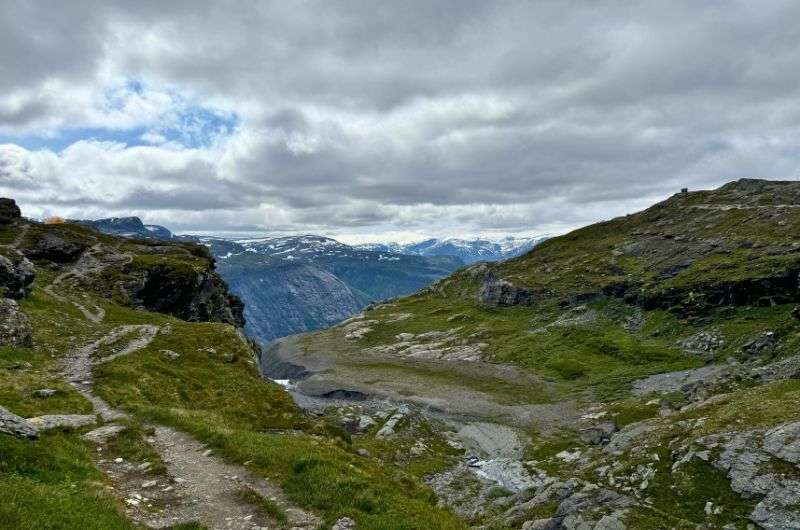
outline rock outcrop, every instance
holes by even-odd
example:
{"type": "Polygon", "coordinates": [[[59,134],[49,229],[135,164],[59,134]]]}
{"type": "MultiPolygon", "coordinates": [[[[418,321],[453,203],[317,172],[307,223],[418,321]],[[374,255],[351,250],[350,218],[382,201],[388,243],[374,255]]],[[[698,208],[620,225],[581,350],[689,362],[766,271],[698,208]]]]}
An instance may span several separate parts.
{"type": "Polygon", "coordinates": [[[499,279],[488,273],[481,283],[478,293],[478,299],[483,305],[498,307],[508,307],[518,305],[532,305],[534,301],[534,297],[533,292],[528,289],[517,286],[504,279],[499,279]]]}
{"type": "Polygon", "coordinates": [[[8,298],[0,298],[0,346],[8,346],[29,347],[33,346],[33,332],[28,317],[19,307],[16,301],[8,298]]]}
{"type": "Polygon", "coordinates": [[[75,262],[86,249],[87,245],[83,242],[76,239],[69,239],[58,234],[46,232],[39,236],[33,245],[25,249],[24,254],[29,258],[35,260],[44,260],[61,264],[75,262]]]}
{"type": "Polygon", "coordinates": [[[29,285],[33,282],[35,276],[34,272],[34,268],[31,262],[25,258],[19,258],[14,261],[4,256],[0,255],[0,296],[3,296],[16,299],[20,299],[27,295],[29,285]]]}
{"type": "Polygon", "coordinates": [[[0,198],[0,224],[7,224],[21,218],[21,213],[20,209],[14,200],[9,198],[0,198]]]}

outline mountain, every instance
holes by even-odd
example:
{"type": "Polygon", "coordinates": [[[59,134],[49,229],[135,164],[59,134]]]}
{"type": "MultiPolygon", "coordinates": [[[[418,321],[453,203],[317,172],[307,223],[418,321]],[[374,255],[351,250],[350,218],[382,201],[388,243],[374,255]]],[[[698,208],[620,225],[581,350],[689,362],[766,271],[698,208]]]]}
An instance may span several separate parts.
{"type": "Polygon", "coordinates": [[[105,233],[143,239],[161,239],[197,243],[207,247],[217,259],[218,272],[230,286],[231,290],[247,302],[245,310],[246,332],[260,342],[268,342],[276,338],[327,327],[350,317],[372,302],[413,293],[463,266],[463,262],[452,256],[435,256],[409,255],[351,247],[332,239],[313,235],[236,239],[228,239],[206,236],[174,235],[164,227],[143,224],[137,216],[77,222],[105,233]]]}
{"type": "Polygon", "coordinates": [[[219,272],[230,285],[232,290],[247,301],[246,315],[248,332],[259,341],[266,342],[279,337],[330,326],[355,314],[371,302],[413,293],[450,273],[464,264],[452,257],[428,257],[387,253],[357,249],[329,238],[307,235],[299,236],[238,240],[224,243],[203,238],[217,256],[219,272]]]}
{"type": "MultiPolygon", "coordinates": [[[[411,473],[403,462],[380,462],[343,426],[301,410],[280,385],[262,379],[258,372],[259,349],[241,334],[241,305],[218,276],[207,248],[189,242],[133,239],[104,234],[76,223],[41,224],[23,219],[14,201],[0,198],[0,458],[0,528],[131,530],[146,528],[339,528],[421,528],[464,529],[465,524],[441,506],[418,472],[411,473]]],[[[363,412],[357,420],[364,423],[381,421],[377,412],[363,412]]]]}
{"type": "Polygon", "coordinates": [[[295,393],[310,403],[331,396],[359,396],[367,400],[404,403],[406,408],[375,436],[383,441],[412,436],[414,421],[431,421],[432,431],[409,447],[418,454],[451,462],[445,470],[428,473],[426,480],[444,502],[473,525],[489,528],[792,528],[800,525],[800,309],[800,183],[743,179],[710,191],[682,192],[643,211],[589,226],[546,241],[516,259],[467,267],[412,296],[376,306],[334,328],[280,341],[262,355],[266,374],[286,376],[295,393]]]}
{"type": "Polygon", "coordinates": [[[92,227],[104,233],[129,237],[153,238],[157,239],[168,240],[173,239],[173,234],[165,227],[158,225],[146,225],[137,217],[116,217],[97,220],[86,220],[74,221],[80,224],[92,227]]]}
{"type": "Polygon", "coordinates": [[[420,242],[407,244],[389,243],[374,243],[358,245],[357,248],[390,253],[411,254],[426,256],[447,256],[456,257],[466,264],[470,264],[481,261],[500,261],[521,255],[528,251],[538,244],[546,240],[550,236],[526,237],[515,237],[510,236],[497,240],[479,239],[469,240],[450,238],[452,239],[428,239],[420,242]]]}

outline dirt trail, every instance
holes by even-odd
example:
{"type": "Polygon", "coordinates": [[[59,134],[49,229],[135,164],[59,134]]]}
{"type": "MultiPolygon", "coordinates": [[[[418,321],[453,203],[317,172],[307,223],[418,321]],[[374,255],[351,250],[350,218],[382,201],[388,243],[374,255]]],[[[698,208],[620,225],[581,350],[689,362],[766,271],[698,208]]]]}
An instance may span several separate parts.
{"type": "MultiPolygon", "coordinates": [[[[147,440],[167,466],[169,477],[146,481],[129,463],[103,462],[102,467],[115,484],[116,490],[125,497],[129,517],[155,528],[196,521],[201,523],[211,530],[250,530],[276,528],[280,527],[268,514],[242,497],[242,491],[248,489],[273,502],[285,512],[290,528],[315,529],[321,521],[315,516],[289,504],[281,490],[242,466],[228,464],[211,454],[205,446],[187,435],[165,426],[155,426],[155,434],[147,440]]],[[[152,325],[124,325],[113,329],[102,337],[77,350],[63,361],[63,374],[72,385],[93,404],[95,411],[105,422],[111,422],[128,416],[114,408],[92,392],[92,367],[145,349],[159,333],[160,327],[152,325]],[[113,345],[127,339],[127,343],[114,353],[101,357],[96,355],[102,347],[113,345]]]]}

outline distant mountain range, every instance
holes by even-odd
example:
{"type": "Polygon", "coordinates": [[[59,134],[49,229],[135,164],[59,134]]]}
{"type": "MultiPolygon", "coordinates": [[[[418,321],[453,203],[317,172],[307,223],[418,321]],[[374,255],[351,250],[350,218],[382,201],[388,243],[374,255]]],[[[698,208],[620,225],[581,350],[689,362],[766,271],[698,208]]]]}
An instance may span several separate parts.
{"type": "Polygon", "coordinates": [[[470,264],[481,261],[500,261],[521,255],[548,238],[548,236],[524,237],[508,237],[496,240],[482,239],[467,240],[463,239],[429,239],[419,242],[407,244],[389,243],[375,243],[359,245],[356,248],[390,253],[419,255],[424,256],[446,256],[457,257],[465,264],[470,264]]]}

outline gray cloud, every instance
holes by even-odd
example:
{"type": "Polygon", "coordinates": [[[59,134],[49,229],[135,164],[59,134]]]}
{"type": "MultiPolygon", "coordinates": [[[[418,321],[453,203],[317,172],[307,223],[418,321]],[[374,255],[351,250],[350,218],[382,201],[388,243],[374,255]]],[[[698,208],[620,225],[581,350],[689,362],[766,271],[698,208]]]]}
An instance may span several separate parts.
{"type": "Polygon", "coordinates": [[[233,135],[201,148],[165,144],[144,148],[82,141],[61,152],[0,146],[0,192],[16,196],[33,215],[60,212],[82,216],[130,213],[183,229],[260,229],[362,233],[398,230],[439,233],[560,230],[627,212],[683,187],[709,187],[743,175],[795,179],[799,173],[796,140],[800,131],[800,5],[793,1],[735,2],[423,1],[401,2],[239,2],[235,8],[224,2],[24,2],[0,1],[0,137],[57,135],[71,128],[160,130],[178,96],[188,103],[235,114],[240,119],[233,135]],[[146,88],[141,93],[125,92],[119,108],[107,105],[107,94],[134,81],[146,88]]]}

